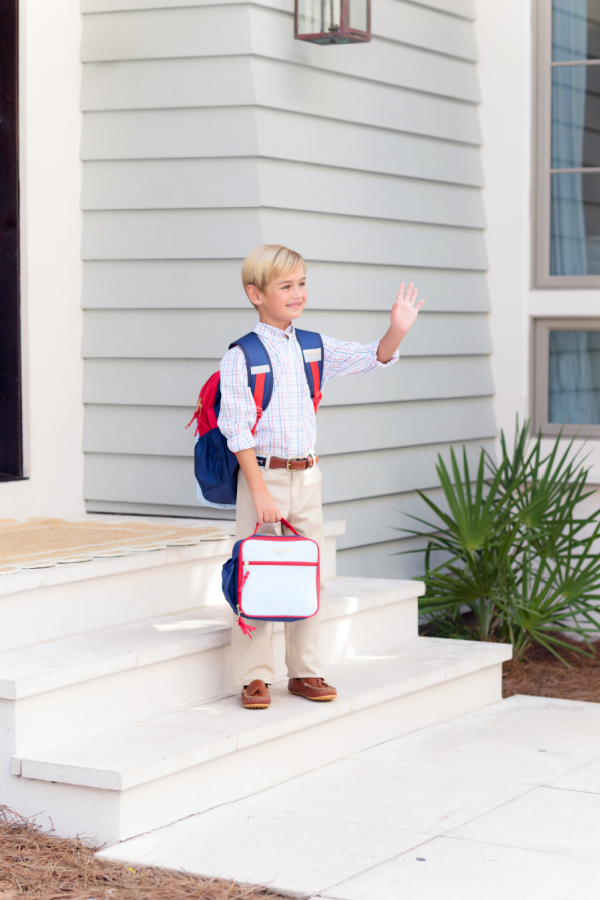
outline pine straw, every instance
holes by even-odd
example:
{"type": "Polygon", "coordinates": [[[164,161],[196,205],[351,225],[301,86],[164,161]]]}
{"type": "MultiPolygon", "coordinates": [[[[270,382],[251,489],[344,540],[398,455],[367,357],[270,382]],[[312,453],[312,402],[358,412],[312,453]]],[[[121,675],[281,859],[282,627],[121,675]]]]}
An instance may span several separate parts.
{"type": "Polygon", "coordinates": [[[266,888],[247,886],[215,879],[205,879],[184,873],[176,873],[152,867],[144,868],[100,860],[94,856],[97,849],[75,839],[63,839],[44,832],[31,820],[24,819],[6,806],[0,806],[0,900],[23,898],[30,900],[142,900],[277,900],[282,895],[272,893],[266,888]]]}
{"type": "Polygon", "coordinates": [[[600,640],[592,644],[596,655],[590,657],[568,650],[561,653],[572,668],[568,668],[548,651],[540,646],[531,646],[525,652],[523,659],[519,661],[513,660],[503,664],[503,696],[508,697],[517,694],[525,694],[583,701],[600,702],[600,640]]]}

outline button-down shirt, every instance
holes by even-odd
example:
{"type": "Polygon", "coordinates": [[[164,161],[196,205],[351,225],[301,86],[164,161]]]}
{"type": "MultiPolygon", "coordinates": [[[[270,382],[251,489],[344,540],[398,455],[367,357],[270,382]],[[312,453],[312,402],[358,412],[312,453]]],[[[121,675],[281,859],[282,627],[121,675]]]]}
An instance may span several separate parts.
{"type": "MultiPolygon", "coordinates": [[[[278,456],[285,459],[305,457],[314,449],[316,438],[316,416],[306,377],[301,347],[296,338],[293,324],[284,331],[258,321],[253,329],[263,342],[271,360],[273,376],[273,390],[270,403],[258,422],[254,436],[252,430],[256,421],[256,407],[248,383],[248,375],[244,352],[238,347],[234,347],[225,354],[220,366],[221,405],[217,426],[226,437],[229,449],[233,452],[254,448],[258,454],[278,456]]],[[[383,364],[377,360],[378,341],[366,345],[338,340],[322,335],[324,350],[322,386],[333,377],[369,372],[393,364],[398,358],[397,351],[389,362],[383,364]]]]}

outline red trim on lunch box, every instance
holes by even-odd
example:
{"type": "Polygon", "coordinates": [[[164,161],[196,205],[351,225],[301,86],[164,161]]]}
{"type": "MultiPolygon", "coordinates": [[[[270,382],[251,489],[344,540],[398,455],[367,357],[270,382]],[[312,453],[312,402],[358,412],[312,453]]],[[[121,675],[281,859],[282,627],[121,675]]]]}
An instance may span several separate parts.
{"type": "Polygon", "coordinates": [[[299,566],[317,566],[320,564],[317,562],[287,561],[247,561],[243,564],[247,566],[256,565],[276,565],[299,566]]]}

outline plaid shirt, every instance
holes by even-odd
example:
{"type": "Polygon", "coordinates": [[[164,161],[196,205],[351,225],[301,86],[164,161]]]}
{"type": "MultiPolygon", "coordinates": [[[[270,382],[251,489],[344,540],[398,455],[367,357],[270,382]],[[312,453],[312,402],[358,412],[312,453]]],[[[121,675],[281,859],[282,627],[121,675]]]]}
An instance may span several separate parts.
{"type": "MultiPolygon", "coordinates": [[[[233,453],[254,447],[259,454],[277,456],[284,459],[305,457],[313,450],[316,439],[316,417],[306,378],[301,348],[296,339],[293,324],[284,331],[260,322],[255,324],[253,330],[263,341],[270,357],[273,371],[273,391],[270,403],[258,423],[254,437],[251,432],[256,420],[256,407],[248,383],[247,368],[243,351],[236,346],[225,354],[220,366],[221,405],[217,426],[226,437],[229,448],[233,453]]],[[[324,356],[322,384],[334,377],[368,372],[391,365],[398,360],[398,350],[387,364],[377,361],[378,341],[367,345],[341,341],[322,335],[324,356]]]]}

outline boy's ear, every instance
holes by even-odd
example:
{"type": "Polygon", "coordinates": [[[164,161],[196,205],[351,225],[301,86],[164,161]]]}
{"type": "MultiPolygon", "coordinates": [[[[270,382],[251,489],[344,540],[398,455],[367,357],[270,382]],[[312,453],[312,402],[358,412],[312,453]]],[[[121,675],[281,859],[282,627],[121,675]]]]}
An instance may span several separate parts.
{"type": "Polygon", "coordinates": [[[246,289],[248,297],[253,306],[257,307],[262,304],[262,299],[259,290],[253,285],[249,284],[246,289]]]}

